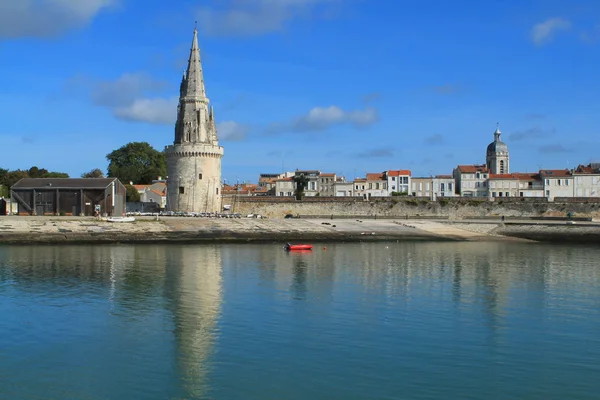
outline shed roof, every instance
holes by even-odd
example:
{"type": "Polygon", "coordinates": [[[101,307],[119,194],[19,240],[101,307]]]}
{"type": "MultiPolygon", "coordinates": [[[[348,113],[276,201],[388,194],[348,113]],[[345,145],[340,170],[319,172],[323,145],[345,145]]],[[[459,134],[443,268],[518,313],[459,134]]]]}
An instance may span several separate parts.
{"type": "Polygon", "coordinates": [[[112,182],[116,181],[120,183],[117,178],[23,178],[12,186],[13,189],[95,189],[106,189],[112,182]]]}

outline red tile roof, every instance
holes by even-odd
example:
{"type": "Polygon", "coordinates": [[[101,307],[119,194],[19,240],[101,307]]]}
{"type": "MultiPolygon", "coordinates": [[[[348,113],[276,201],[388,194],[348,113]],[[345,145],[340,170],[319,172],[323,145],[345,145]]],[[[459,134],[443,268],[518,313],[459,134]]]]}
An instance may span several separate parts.
{"type": "Polygon", "coordinates": [[[535,173],[529,172],[527,173],[515,173],[511,174],[514,175],[518,180],[525,181],[535,181],[540,180],[540,177],[538,173],[535,173]]]}
{"type": "Polygon", "coordinates": [[[489,179],[519,179],[513,174],[489,174],[489,179]]]}
{"type": "Polygon", "coordinates": [[[458,165],[458,167],[457,167],[461,173],[473,173],[480,172],[487,173],[488,171],[486,166],[484,165],[458,165]]]}
{"type": "Polygon", "coordinates": [[[367,173],[366,176],[366,180],[369,181],[381,181],[385,180],[384,174],[380,173],[367,173]]]}
{"type": "Polygon", "coordinates": [[[410,170],[390,170],[386,172],[388,176],[410,176],[412,175],[410,170]]]}
{"type": "Polygon", "coordinates": [[[435,178],[440,179],[453,179],[453,176],[451,175],[436,175],[435,178]]]}
{"type": "Polygon", "coordinates": [[[540,170],[539,173],[543,178],[562,177],[568,177],[572,176],[569,170],[567,169],[563,169],[565,170],[540,170]]]}
{"type": "Polygon", "coordinates": [[[323,177],[334,177],[335,175],[335,173],[321,173],[320,176],[323,177]]]}
{"type": "Polygon", "coordinates": [[[144,190],[150,186],[151,185],[133,185],[133,187],[139,191],[140,190],[144,190]]]}
{"type": "Polygon", "coordinates": [[[167,194],[163,191],[161,191],[154,189],[152,189],[152,192],[161,196],[165,196],[167,194]]]}

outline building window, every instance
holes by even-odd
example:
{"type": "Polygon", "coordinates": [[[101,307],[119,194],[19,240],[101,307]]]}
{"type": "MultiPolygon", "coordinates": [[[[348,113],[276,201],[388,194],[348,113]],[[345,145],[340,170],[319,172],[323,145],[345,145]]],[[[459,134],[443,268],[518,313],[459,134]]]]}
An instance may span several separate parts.
{"type": "Polygon", "coordinates": [[[369,183],[369,189],[372,189],[372,183],[369,183]]]}
{"type": "Polygon", "coordinates": [[[496,195],[496,192],[492,192],[492,197],[496,197],[497,193],[496,195]]]}
{"type": "Polygon", "coordinates": [[[179,187],[179,194],[184,194],[185,190],[184,191],[184,187],[179,187]]]}
{"type": "Polygon", "coordinates": [[[549,179],[545,179],[547,180],[545,181],[547,186],[550,186],[550,180],[549,179]]]}
{"type": "Polygon", "coordinates": [[[445,190],[445,184],[443,183],[440,184],[441,188],[441,192],[444,192],[445,190]]]}
{"type": "Polygon", "coordinates": [[[379,189],[380,188],[380,184],[378,183],[376,183],[376,189],[379,189]]]}
{"type": "Polygon", "coordinates": [[[561,181],[559,178],[557,181],[557,185],[560,186],[561,186],[561,181]]]}
{"type": "Polygon", "coordinates": [[[506,197],[510,197],[510,193],[508,192],[505,193],[506,197]]]}
{"type": "Polygon", "coordinates": [[[452,183],[448,183],[448,190],[451,192],[453,189],[453,185],[452,183]]]}
{"type": "Polygon", "coordinates": [[[550,197],[550,191],[548,190],[546,190],[546,196],[549,197],[550,197]]]}
{"type": "Polygon", "coordinates": [[[392,177],[392,181],[395,181],[396,179],[396,177],[392,177]]]}
{"type": "Polygon", "coordinates": [[[499,164],[500,168],[500,169],[499,173],[502,174],[506,173],[505,172],[505,167],[504,160],[500,160],[499,164]]]}
{"type": "Polygon", "coordinates": [[[383,189],[387,189],[387,183],[383,183],[383,189]]]}
{"type": "Polygon", "coordinates": [[[216,193],[218,196],[219,192],[219,188],[216,188],[216,193]]]}
{"type": "Polygon", "coordinates": [[[202,173],[200,173],[199,176],[199,180],[202,180],[202,173]]]}
{"type": "Polygon", "coordinates": [[[480,173],[477,173],[476,176],[477,179],[481,178],[480,177],[480,173]]]}
{"type": "Polygon", "coordinates": [[[524,197],[524,192],[520,192],[520,197],[524,197]]]}

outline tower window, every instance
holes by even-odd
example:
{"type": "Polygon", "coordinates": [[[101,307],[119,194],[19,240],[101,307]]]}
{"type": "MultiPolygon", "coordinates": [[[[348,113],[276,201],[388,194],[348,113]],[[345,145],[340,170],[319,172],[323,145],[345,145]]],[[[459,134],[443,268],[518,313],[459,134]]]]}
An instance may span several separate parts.
{"type": "Polygon", "coordinates": [[[179,194],[184,194],[185,190],[184,192],[184,187],[179,187],[179,194]]]}
{"type": "Polygon", "coordinates": [[[219,192],[219,188],[216,188],[216,193],[218,196],[219,192]]]}
{"type": "Polygon", "coordinates": [[[499,174],[500,172],[500,174],[504,174],[505,172],[504,160],[500,160],[499,164],[500,168],[499,174]]]}
{"type": "Polygon", "coordinates": [[[199,180],[202,180],[202,173],[200,173],[199,176],[199,180]]]}

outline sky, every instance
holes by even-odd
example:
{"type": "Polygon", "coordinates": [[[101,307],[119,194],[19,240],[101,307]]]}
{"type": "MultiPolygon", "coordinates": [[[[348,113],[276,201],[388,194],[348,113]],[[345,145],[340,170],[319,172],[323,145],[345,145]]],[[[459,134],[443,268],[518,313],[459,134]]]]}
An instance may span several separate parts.
{"type": "Polygon", "coordinates": [[[196,20],[207,93],[215,110],[220,144],[225,148],[221,174],[226,182],[257,182],[259,174],[311,168],[352,178],[392,169],[410,169],[415,177],[451,173],[455,165],[482,163],[498,122],[509,149],[512,173],[569,168],[600,159],[600,1],[592,0],[181,0],[0,0],[0,168],[23,169],[34,165],[76,177],[94,168],[107,169],[106,154],[130,142],[145,141],[160,151],[173,142],[179,84],[188,58],[196,20]]]}

